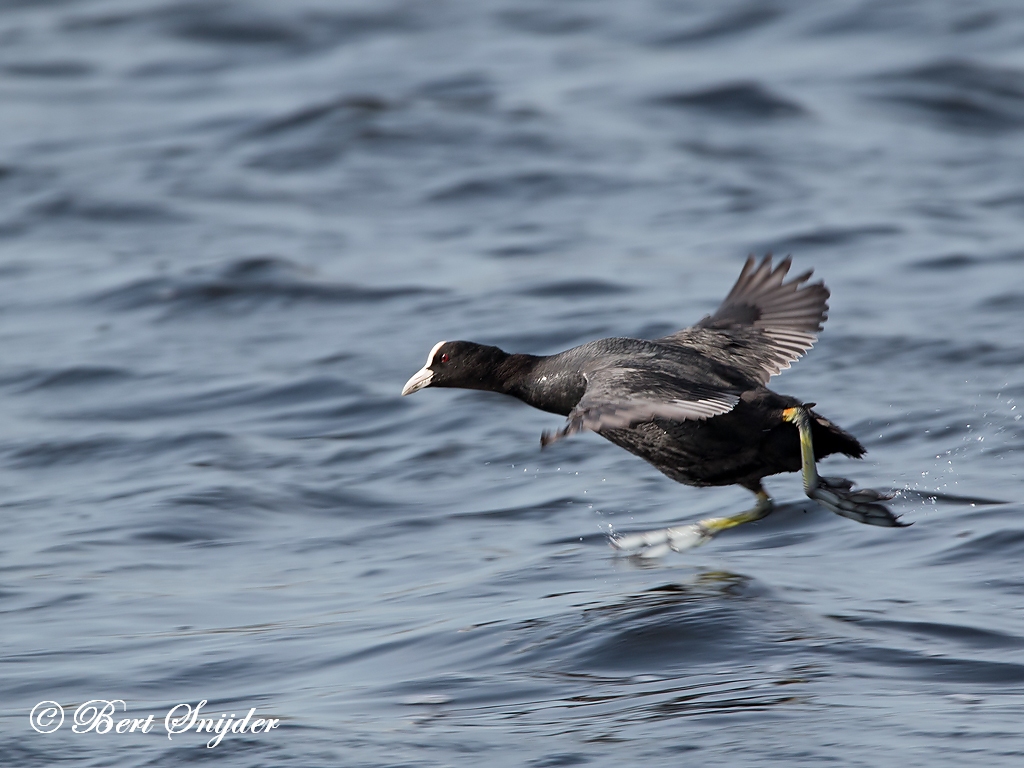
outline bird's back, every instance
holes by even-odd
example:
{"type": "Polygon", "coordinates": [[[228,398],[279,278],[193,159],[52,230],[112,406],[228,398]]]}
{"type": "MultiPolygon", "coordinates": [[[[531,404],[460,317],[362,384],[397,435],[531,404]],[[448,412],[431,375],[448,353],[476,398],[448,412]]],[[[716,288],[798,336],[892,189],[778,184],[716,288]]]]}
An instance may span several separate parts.
{"type": "MultiPolygon", "coordinates": [[[[782,419],[782,410],[802,405],[798,399],[776,393],[763,386],[744,392],[734,410],[710,419],[684,421],[656,419],[625,428],[600,430],[602,437],[646,460],[671,479],[688,485],[705,486],[754,483],[769,475],[797,471],[801,468],[800,444],[797,429],[782,419]]],[[[811,421],[817,460],[837,452],[860,458],[865,449],[854,437],[812,410],[811,421]]]]}

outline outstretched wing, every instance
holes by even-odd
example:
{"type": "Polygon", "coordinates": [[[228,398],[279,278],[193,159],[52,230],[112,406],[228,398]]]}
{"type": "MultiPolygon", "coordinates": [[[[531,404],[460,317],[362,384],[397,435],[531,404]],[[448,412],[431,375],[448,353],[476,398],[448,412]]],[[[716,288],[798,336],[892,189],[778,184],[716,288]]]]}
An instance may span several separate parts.
{"type": "Polygon", "coordinates": [[[656,418],[676,420],[701,420],[731,411],[739,399],[739,390],[732,391],[710,381],[702,382],[682,377],[671,361],[653,359],[619,367],[606,367],[585,373],[587,387],[582,398],[569,414],[565,426],[555,433],[542,433],[541,447],[583,430],[599,431],[606,428],[623,428],[656,418]]]}
{"type": "Polygon", "coordinates": [[[737,281],[719,308],[694,326],[656,340],[660,343],[680,345],[697,350],[710,358],[741,370],[763,384],[800,357],[813,345],[827,317],[829,292],[822,282],[807,284],[812,272],[807,272],[785,282],[792,261],[788,256],[773,268],[771,255],[766,255],[758,265],[753,256],[748,258],[737,281]]]}

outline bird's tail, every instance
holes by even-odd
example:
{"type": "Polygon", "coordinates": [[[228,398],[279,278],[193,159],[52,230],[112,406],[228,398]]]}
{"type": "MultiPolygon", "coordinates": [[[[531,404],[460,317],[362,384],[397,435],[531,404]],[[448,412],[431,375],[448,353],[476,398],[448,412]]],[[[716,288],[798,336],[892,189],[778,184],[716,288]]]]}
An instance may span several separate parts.
{"type": "Polygon", "coordinates": [[[855,437],[824,417],[810,409],[812,435],[816,461],[834,453],[841,453],[854,458],[860,458],[866,453],[866,449],[855,437]]]}

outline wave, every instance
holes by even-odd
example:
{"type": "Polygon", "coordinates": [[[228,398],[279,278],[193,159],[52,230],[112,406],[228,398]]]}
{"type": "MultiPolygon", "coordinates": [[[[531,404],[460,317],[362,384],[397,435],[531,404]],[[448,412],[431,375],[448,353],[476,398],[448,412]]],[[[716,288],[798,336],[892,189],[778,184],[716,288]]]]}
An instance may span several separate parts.
{"type": "Polygon", "coordinates": [[[1024,71],[1006,67],[998,67],[962,59],[943,59],[912,69],[887,72],[872,78],[883,89],[873,98],[913,111],[944,127],[973,132],[992,133],[1024,129],[1024,71]]]}
{"type": "Polygon", "coordinates": [[[110,309],[123,310],[158,307],[180,312],[212,307],[230,306],[235,309],[255,309],[269,302],[320,302],[345,304],[382,302],[396,299],[443,293],[440,289],[411,286],[371,287],[317,280],[314,273],[282,258],[262,256],[235,260],[218,269],[198,268],[179,276],[145,278],[92,296],[90,302],[110,309]]]}
{"type": "Polygon", "coordinates": [[[705,89],[661,95],[652,99],[652,103],[665,107],[700,111],[719,117],[736,120],[769,120],[799,117],[807,114],[807,110],[795,100],[777,94],[762,84],[754,81],[740,81],[710,87],[705,89]]]}

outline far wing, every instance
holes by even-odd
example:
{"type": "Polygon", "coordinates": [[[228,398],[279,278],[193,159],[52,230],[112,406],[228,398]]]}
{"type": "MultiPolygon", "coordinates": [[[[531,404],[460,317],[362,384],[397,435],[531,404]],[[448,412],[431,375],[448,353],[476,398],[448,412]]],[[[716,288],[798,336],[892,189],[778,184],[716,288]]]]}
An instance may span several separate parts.
{"type": "Polygon", "coordinates": [[[543,432],[541,439],[541,447],[583,430],[599,431],[606,428],[623,428],[656,418],[676,420],[702,420],[731,411],[739,400],[739,390],[729,391],[712,384],[685,380],[671,366],[655,360],[629,367],[609,367],[586,373],[587,389],[577,405],[569,414],[565,426],[555,433],[543,432]]]}
{"type": "Polygon", "coordinates": [[[658,340],[659,343],[682,345],[694,349],[711,358],[738,368],[762,383],[767,383],[770,377],[787,368],[813,345],[827,318],[829,292],[822,282],[806,284],[811,275],[811,270],[784,283],[792,261],[788,256],[774,268],[769,254],[757,265],[753,256],[749,257],[736,283],[715,313],[704,318],[694,326],[658,340]]]}

